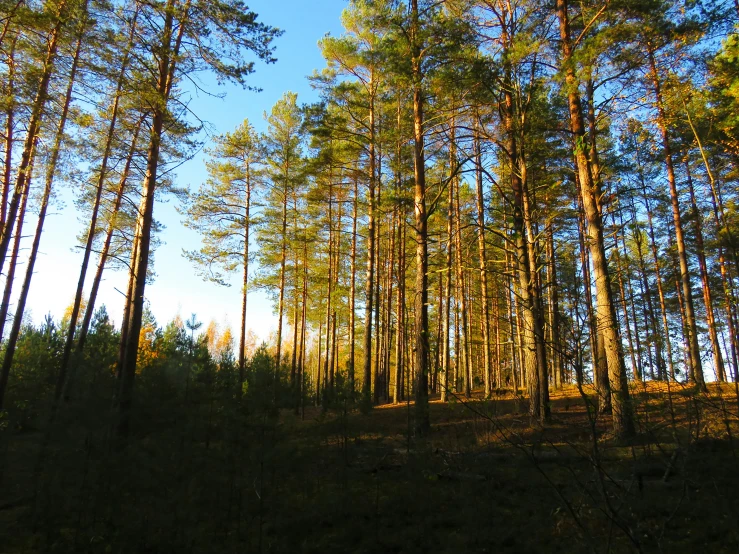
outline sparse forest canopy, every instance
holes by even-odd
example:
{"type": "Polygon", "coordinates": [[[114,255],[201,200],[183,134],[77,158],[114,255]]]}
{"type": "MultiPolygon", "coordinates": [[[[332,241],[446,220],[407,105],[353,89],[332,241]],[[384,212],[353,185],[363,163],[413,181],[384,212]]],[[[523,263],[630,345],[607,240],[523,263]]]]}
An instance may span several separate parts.
{"type": "Polygon", "coordinates": [[[739,407],[739,3],[726,0],[348,0],[342,15],[343,34],[322,36],[317,45],[326,63],[309,77],[315,102],[287,90],[260,122],[246,119],[221,135],[208,136],[208,111],[193,109],[192,92],[218,95],[218,83],[260,90],[259,64],[277,63],[280,20],[265,22],[241,0],[0,0],[0,552],[485,552],[489,551],[686,552],[739,550],[739,480],[735,472],[739,407]],[[182,253],[207,290],[230,285],[238,328],[177,316],[161,326],[146,301],[160,239],[159,205],[169,199],[175,203],[183,226],[200,237],[182,253]],[[69,225],[82,259],[67,312],[34,325],[27,310],[49,211],[62,191],[73,190],[83,227],[69,225]],[[255,290],[270,298],[276,323],[269,341],[261,342],[247,324],[255,290]],[[121,322],[113,322],[98,294],[110,271],[127,275],[121,322]],[[206,179],[187,188],[176,168],[199,154],[202,145],[206,179]]]}

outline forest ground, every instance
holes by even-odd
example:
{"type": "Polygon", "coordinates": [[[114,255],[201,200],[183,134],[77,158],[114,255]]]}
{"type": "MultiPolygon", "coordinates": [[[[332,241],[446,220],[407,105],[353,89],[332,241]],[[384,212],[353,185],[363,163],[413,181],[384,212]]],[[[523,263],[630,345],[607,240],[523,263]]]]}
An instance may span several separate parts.
{"type": "Polygon", "coordinates": [[[137,432],[123,449],[105,440],[105,418],[74,427],[58,422],[50,434],[35,430],[3,434],[0,455],[0,553],[71,552],[316,552],[406,553],[419,552],[735,552],[739,550],[739,496],[737,402],[733,385],[712,386],[706,395],[673,383],[632,384],[639,434],[629,445],[615,442],[609,434],[609,417],[588,411],[592,390],[584,398],[575,386],[552,392],[552,422],[544,427],[529,424],[526,400],[504,392],[490,400],[455,398],[449,403],[430,402],[432,430],[424,440],[412,436],[413,405],[379,406],[366,415],[338,403],[327,410],[310,406],[299,416],[291,410],[256,410],[235,414],[211,402],[201,410],[168,410],[168,417],[142,399],[137,432]]]}

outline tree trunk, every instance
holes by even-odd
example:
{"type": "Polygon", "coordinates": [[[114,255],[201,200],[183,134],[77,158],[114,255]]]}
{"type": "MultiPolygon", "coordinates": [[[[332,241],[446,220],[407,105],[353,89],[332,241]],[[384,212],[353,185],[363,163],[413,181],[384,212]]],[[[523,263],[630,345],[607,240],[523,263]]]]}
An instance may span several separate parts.
{"type": "MultiPolygon", "coordinates": [[[[113,235],[116,228],[116,218],[120,209],[138,142],[139,135],[144,117],[142,116],[137,123],[130,141],[130,146],[117,188],[106,236],[99,258],[96,273],[93,280],[77,342],[77,353],[79,354],[84,348],[96,301],[105,266],[107,261],[113,235]]],[[[69,390],[69,382],[73,379],[72,370],[67,381],[67,390],[69,390]]],[[[69,395],[65,392],[65,399],[69,395]]],[[[128,320],[125,316],[124,322],[128,320]]]]}
{"type": "Polygon", "coordinates": [[[430,428],[428,398],[429,341],[428,300],[428,257],[424,134],[424,114],[422,86],[421,49],[419,34],[419,23],[418,0],[411,0],[411,27],[413,95],[414,145],[414,177],[415,181],[414,196],[416,243],[415,335],[416,384],[415,425],[417,434],[422,436],[426,434],[430,428]]]}
{"type": "Polygon", "coordinates": [[[5,114],[6,118],[5,145],[4,168],[2,186],[2,191],[0,194],[0,230],[4,229],[7,215],[7,204],[12,178],[12,165],[14,138],[15,113],[16,109],[15,100],[15,51],[18,37],[16,36],[13,40],[7,56],[7,81],[3,89],[4,94],[7,98],[8,106],[5,114]]]}
{"type": "Polygon", "coordinates": [[[443,316],[443,356],[442,360],[443,382],[441,393],[441,401],[445,403],[448,399],[449,387],[449,372],[451,372],[449,335],[450,331],[450,316],[452,300],[451,290],[452,286],[452,264],[454,248],[454,231],[453,227],[454,215],[454,188],[450,182],[448,188],[447,231],[446,256],[444,276],[445,278],[445,285],[444,296],[446,301],[443,316]]]}
{"type": "Polygon", "coordinates": [[[369,101],[369,134],[368,155],[369,161],[368,198],[367,255],[365,289],[365,314],[363,375],[362,392],[363,400],[369,407],[372,397],[372,326],[374,287],[375,249],[375,180],[376,176],[375,159],[375,124],[374,97],[371,93],[369,101]]]}
{"type": "Polygon", "coordinates": [[[35,98],[32,105],[27,127],[27,132],[17,172],[15,185],[0,237],[0,273],[4,269],[4,265],[25,184],[35,150],[34,145],[41,126],[47,100],[50,81],[54,71],[59,41],[62,29],[67,20],[65,14],[67,2],[63,0],[58,6],[55,24],[49,37],[46,54],[35,98]]]}
{"type": "MultiPolygon", "coordinates": [[[[650,288],[647,273],[645,258],[643,248],[643,236],[639,229],[635,229],[633,233],[633,240],[637,250],[638,260],[641,282],[643,300],[646,306],[655,354],[657,370],[656,375],[652,374],[651,379],[655,378],[660,379],[666,370],[662,349],[662,337],[659,331],[650,288]]],[[[632,202],[631,207],[633,220],[637,221],[636,208],[632,198],[632,202]]]]}
{"type": "Polygon", "coordinates": [[[461,345],[463,356],[464,393],[466,398],[470,398],[472,385],[471,380],[471,361],[469,357],[469,318],[467,302],[465,291],[466,276],[463,269],[462,250],[462,234],[461,211],[459,194],[460,190],[460,183],[457,176],[456,133],[454,119],[452,119],[450,146],[450,179],[449,186],[454,189],[454,215],[455,227],[454,232],[456,288],[456,301],[461,311],[461,345]]]}
{"type": "Polygon", "coordinates": [[[242,287],[242,297],[240,333],[238,363],[239,367],[239,395],[241,391],[244,382],[245,374],[246,320],[248,292],[249,249],[250,235],[251,190],[251,170],[249,162],[247,162],[246,168],[245,197],[245,207],[243,256],[242,287]]]}
{"type": "Polygon", "coordinates": [[[706,321],[712,348],[712,355],[717,378],[719,382],[726,382],[726,372],[718,338],[713,303],[713,296],[710,283],[705,252],[702,225],[702,217],[697,205],[689,162],[686,157],[685,164],[687,182],[691,203],[692,215],[702,287],[703,297],[706,310],[706,321]]]}
{"type": "MultiPolygon", "coordinates": [[[[279,280],[278,315],[278,320],[276,344],[275,379],[277,382],[280,373],[282,357],[282,340],[285,297],[286,275],[287,245],[287,216],[288,190],[286,181],[283,193],[283,204],[281,228],[281,254],[279,280]]],[[[286,178],[289,171],[288,167],[284,168],[286,178]]]]}
{"type": "MultiPolygon", "coordinates": [[[[84,35],[84,27],[82,27],[78,36],[69,76],[69,80],[57,129],[53,144],[50,150],[46,168],[45,183],[34,239],[27,264],[25,277],[17,303],[14,321],[8,339],[0,373],[0,411],[2,407],[3,401],[18,339],[20,334],[25,307],[29,293],[42,233],[62,144],[72,98],[84,35]]],[[[23,174],[30,181],[30,164],[23,174]]],[[[22,196],[28,182],[24,182],[21,191],[22,196]]],[[[35,150],[35,140],[30,150],[35,150]]],[[[56,407],[55,400],[52,414],[56,407]]]]}
{"type": "Polygon", "coordinates": [[[67,377],[67,372],[72,352],[78,319],[84,291],[84,285],[92,252],[93,243],[97,230],[97,223],[102,196],[114,139],[115,139],[121,96],[128,64],[129,54],[133,44],[138,14],[138,8],[134,14],[126,50],[117,79],[111,115],[98,177],[96,185],[96,189],[82,262],[70,318],[69,326],[66,337],[55,390],[55,402],[59,402],[67,377]]]}
{"type": "Polygon", "coordinates": [[[0,342],[3,341],[5,325],[7,321],[11,297],[22,237],[22,230],[24,222],[33,169],[33,163],[29,168],[21,200],[14,238],[13,250],[8,268],[2,302],[0,306],[0,342]]]}
{"type": "Polygon", "coordinates": [[[658,112],[657,125],[660,130],[670,193],[675,235],[680,271],[680,277],[685,306],[686,327],[688,332],[689,363],[691,378],[701,389],[705,391],[705,384],[702,367],[692,292],[692,288],[681,217],[677,184],[674,170],[671,145],[667,129],[667,119],[662,97],[661,85],[652,46],[648,44],[647,48],[656,107],[658,112]]]}
{"type": "MultiPolygon", "coordinates": [[[[616,260],[616,270],[621,300],[620,304],[623,306],[624,324],[626,328],[627,339],[633,372],[635,377],[638,381],[642,381],[642,375],[641,364],[637,360],[636,355],[638,347],[635,350],[633,342],[630,322],[628,300],[624,283],[623,274],[623,269],[619,252],[620,244],[616,236],[614,248],[614,256],[616,260]]],[[[635,322],[634,326],[636,335],[638,341],[638,330],[635,322]]],[[[633,310],[631,314],[635,317],[633,310]]]]}
{"type": "Polygon", "coordinates": [[[550,220],[547,225],[547,234],[546,241],[548,277],[549,283],[549,320],[551,331],[552,370],[554,377],[555,388],[561,388],[563,384],[563,350],[561,342],[560,333],[559,294],[559,284],[557,276],[553,226],[550,220]]]}
{"type": "MultiPolygon", "coordinates": [[[[153,103],[152,108],[153,115],[148,145],[146,171],[143,184],[136,235],[134,239],[134,256],[129,278],[128,317],[125,331],[121,336],[123,354],[120,367],[120,387],[118,397],[118,419],[116,429],[117,436],[125,440],[129,432],[133,389],[144,304],[144,295],[149,259],[154,202],[161,143],[167,106],[173,82],[179,49],[186,24],[180,20],[177,38],[174,37],[174,0],[167,0],[160,52],[159,70],[156,92],[159,100],[153,103]]],[[[189,2],[185,9],[185,15],[189,9],[189,2]]]]}
{"type": "Polygon", "coordinates": [[[596,200],[600,194],[599,188],[592,174],[586,147],[587,139],[585,130],[577,77],[572,61],[573,49],[570,34],[567,0],[556,0],[556,9],[558,18],[565,73],[571,128],[575,141],[575,152],[580,180],[581,194],[588,223],[589,244],[596,286],[598,328],[602,331],[608,368],[612,403],[614,434],[620,438],[626,438],[634,434],[633,410],[631,402],[612,295],[604,243],[601,217],[596,200]]]}
{"type": "Polygon", "coordinates": [[[487,270],[487,257],[485,237],[485,221],[482,164],[482,159],[479,132],[479,118],[475,127],[474,144],[476,179],[476,200],[478,235],[478,253],[479,257],[482,315],[483,362],[485,397],[489,398],[491,394],[491,375],[492,371],[491,362],[490,318],[487,270]]]}
{"type": "Polygon", "coordinates": [[[349,306],[349,357],[347,365],[349,387],[352,397],[355,392],[355,364],[356,306],[356,271],[357,249],[357,232],[358,210],[358,176],[355,169],[353,177],[352,227],[352,237],[350,259],[350,283],[349,306]]]}
{"type": "Polygon", "coordinates": [[[328,195],[328,233],[327,256],[328,266],[327,285],[326,308],[325,319],[326,323],[327,335],[323,372],[324,386],[324,395],[323,402],[325,407],[328,401],[329,388],[329,365],[332,358],[331,354],[333,346],[332,337],[333,337],[332,322],[332,306],[333,284],[334,279],[333,274],[333,252],[334,244],[333,221],[333,184],[331,171],[329,172],[328,195]]]}

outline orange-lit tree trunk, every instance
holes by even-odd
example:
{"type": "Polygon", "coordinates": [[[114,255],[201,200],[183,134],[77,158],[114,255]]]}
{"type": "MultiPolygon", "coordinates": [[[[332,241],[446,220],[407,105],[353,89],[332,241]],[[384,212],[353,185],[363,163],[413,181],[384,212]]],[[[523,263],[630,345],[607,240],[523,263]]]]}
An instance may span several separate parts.
{"type": "MultiPolygon", "coordinates": [[[[0,370],[0,409],[2,409],[3,400],[22,324],[23,317],[34,271],[49,202],[55,177],[66,125],[72,100],[73,91],[80,60],[80,56],[83,43],[86,21],[83,20],[80,27],[70,70],[69,79],[56,132],[46,165],[46,171],[43,195],[41,201],[37,224],[26,268],[26,272],[16,307],[16,311],[12,327],[7,342],[4,356],[0,370]]],[[[22,174],[30,180],[30,167],[22,174]]],[[[83,17],[86,20],[86,3],[83,17]]],[[[31,147],[32,152],[36,146],[31,147]]]]}
{"type": "Polygon", "coordinates": [[[573,46],[571,36],[567,0],[556,0],[556,12],[558,17],[566,87],[571,129],[575,143],[575,154],[580,181],[581,195],[588,226],[589,245],[596,287],[598,329],[602,331],[611,389],[611,398],[614,434],[618,437],[627,437],[634,434],[633,408],[631,402],[619,334],[610,282],[603,234],[602,219],[596,200],[600,194],[599,187],[593,176],[587,149],[587,136],[584,123],[578,78],[573,58],[573,46]]]}
{"type": "Polygon", "coordinates": [[[4,221],[4,225],[0,232],[0,273],[4,269],[4,265],[25,184],[35,150],[34,145],[41,126],[49,94],[49,85],[56,66],[57,53],[63,29],[68,20],[67,13],[67,0],[62,0],[57,7],[54,24],[48,39],[46,53],[35,97],[31,106],[31,113],[28,121],[25,140],[18,167],[14,189],[9,203],[7,215],[4,221]]]}

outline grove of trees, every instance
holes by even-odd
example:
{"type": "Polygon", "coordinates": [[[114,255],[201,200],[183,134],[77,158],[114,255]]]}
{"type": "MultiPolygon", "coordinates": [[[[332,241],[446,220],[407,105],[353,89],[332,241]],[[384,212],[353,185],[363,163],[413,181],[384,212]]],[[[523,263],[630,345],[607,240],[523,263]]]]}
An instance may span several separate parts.
{"type": "Polygon", "coordinates": [[[119,449],[144,426],[157,394],[168,401],[182,393],[182,405],[172,409],[198,437],[210,446],[217,420],[235,426],[227,411],[254,402],[259,415],[281,408],[300,413],[313,406],[371,411],[372,405],[414,403],[408,434],[421,439],[431,431],[430,399],[461,402],[507,396],[527,401],[528,425],[552,424],[552,393],[574,386],[584,398],[593,390],[593,409],[607,420],[611,438],[629,442],[639,430],[634,388],[651,381],[707,393],[710,382],[739,384],[739,216],[739,5],[724,0],[349,0],[341,18],[345,33],[318,41],[326,65],[308,77],[320,100],[309,104],[287,91],[260,123],[246,120],[207,144],[207,181],[191,191],[178,186],[175,167],[198,151],[207,114],[192,114],[187,100],[200,72],[256,89],[255,61],[276,62],[273,41],[281,34],[238,0],[0,0],[0,104],[1,149],[0,260],[4,289],[0,311],[0,428],[45,428],[40,450],[47,452],[56,420],[74,421],[75,399],[94,398],[84,412],[106,413],[107,429],[119,449]],[[198,274],[215,285],[230,285],[241,307],[238,331],[199,331],[197,316],[158,327],[146,306],[158,245],[157,202],[173,195],[185,225],[203,238],[184,252],[198,274]],[[24,315],[50,203],[61,186],[77,189],[76,208],[89,225],[77,233],[83,258],[73,302],[63,320],[34,327],[24,315]],[[249,291],[265,290],[274,303],[276,330],[271,341],[255,349],[246,324],[249,291]],[[115,329],[96,297],[106,269],[127,272],[123,321],[115,329]]]}

